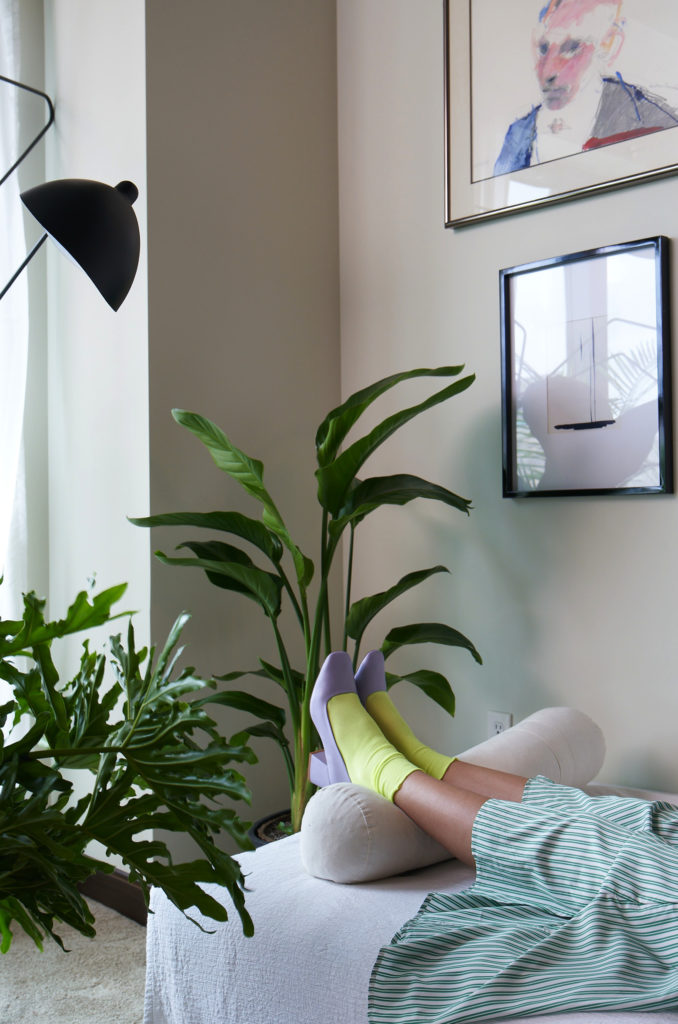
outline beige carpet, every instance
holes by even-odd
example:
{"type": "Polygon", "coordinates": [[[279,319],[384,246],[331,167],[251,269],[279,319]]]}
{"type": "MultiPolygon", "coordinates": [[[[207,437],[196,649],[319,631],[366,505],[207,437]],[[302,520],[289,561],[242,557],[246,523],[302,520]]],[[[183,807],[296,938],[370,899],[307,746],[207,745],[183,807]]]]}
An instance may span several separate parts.
{"type": "Polygon", "coordinates": [[[0,1020],[5,1024],[134,1024],[142,1024],[145,974],[145,928],[96,902],[88,901],[96,920],[97,936],[91,940],[64,926],[58,930],[69,953],[65,953],[50,939],[45,942],[42,954],[21,929],[15,928],[10,952],[0,957],[0,1020]]]}

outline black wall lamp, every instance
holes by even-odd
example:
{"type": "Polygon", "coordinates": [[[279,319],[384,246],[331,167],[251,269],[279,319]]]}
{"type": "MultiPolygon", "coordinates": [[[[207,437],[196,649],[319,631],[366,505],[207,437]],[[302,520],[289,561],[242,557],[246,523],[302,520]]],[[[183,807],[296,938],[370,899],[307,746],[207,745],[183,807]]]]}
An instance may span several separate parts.
{"type": "MultiPolygon", "coordinates": [[[[138,224],[132,205],[138,196],[138,190],[132,182],[124,181],[113,187],[103,183],[84,179],[62,179],[39,185],[22,193],[20,199],[40,224],[45,232],[0,292],[0,301],[24,269],[49,237],[81,267],[111,307],[117,311],[127,295],[135,277],[140,253],[140,240],[138,224]]],[[[49,115],[47,122],[25,150],[0,180],[0,186],[19,165],[54,122],[54,105],[45,93],[0,75],[0,81],[40,96],[47,102],[49,115]]]]}

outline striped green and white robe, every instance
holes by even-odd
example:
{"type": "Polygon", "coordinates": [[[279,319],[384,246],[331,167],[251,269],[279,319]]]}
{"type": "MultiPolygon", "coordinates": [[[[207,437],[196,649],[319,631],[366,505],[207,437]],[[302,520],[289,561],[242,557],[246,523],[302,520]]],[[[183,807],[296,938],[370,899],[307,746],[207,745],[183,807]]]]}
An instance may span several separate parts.
{"type": "Polygon", "coordinates": [[[369,1022],[375,1024],[454,1024],[561,1011],[678,1009],[678,809],[669,804],[617,797],[593,797],[538,777],[528,782],[522,804],[490,799],[482,806],[473,828],[472,847],[478,873],[474,886],[458,894],[429,894],[417,916],[406,924],[380,953],[370,981],[369,1022]]]}

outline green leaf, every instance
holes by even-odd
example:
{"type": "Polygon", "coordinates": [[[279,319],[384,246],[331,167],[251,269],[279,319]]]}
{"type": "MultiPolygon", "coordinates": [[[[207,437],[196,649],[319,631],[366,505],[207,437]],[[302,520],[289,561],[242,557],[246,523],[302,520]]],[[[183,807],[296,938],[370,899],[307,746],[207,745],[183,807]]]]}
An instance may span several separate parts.
{"type": "Polygon", "coordinates": [[[47,643],[56,638],[98,626],[112,619],[128,613],[119,613],[115,616],[111,615],[111,606],[119,600],[126,589],[127,584],[121,584],[107,589],[94,596],[90,602],[89,595],[84,591],[80,592],[68,610],[65,619],[45,623],[43,615],[45,601],[37,598],[33,592],[24,595],[24,615],[20,630],[9,640],[0,635],[0,659],[23,652],[38,644],[47,643]]]}
{"type": "Polygon", "coordinates": [[[204,570],[213,584],[219,579],[218,585],[226,589],[234,590],[250,597],[258,603],[271,618],[275,618],[280,614],[282,582],[279,577],[251,565],[233,562],[223,562],[210,559],[169,558],[161,552],[156,552],[156,556],[163,564],[199,568],[204,570]]]}
{"type": "Polygon", "coordinates": [[[143,864],[143,868],[153,885],[162,888],[172,903],[196,924],[198,923],[186,913],[193,905],[206,917],[222,922],[228,920],[228,913],[221,903],[205,891],[203,882],[221,885],[227,889],[240,916],[244,934],[249,937],[254,934],[254,926],[252,920],[245,907],[243,892],[245,881],[239,870],[231,870],[226,875],[226,864],[221,862],[214,866],[203,861],[194,861],[186,864],[167,866],[160,864],[154,865],[149,869],[143,864]]]}
{"type": "Polygon", "coordinates": [[[215,530],[232,534],[251,543],[260,550],[272,561],[277,564],[282,557],[283,549],[280,539],[259,521],[233,511],[215,511],[206,513],[188,512],[161,514],[148,517],[128,519],[132,524],[145,527],[186,526],[215,530]]]}
{"type": "Polygon", "coordinates": [[[449,714],[454,717],[455,709],[455,697],[449,682],[442,674],[428,670],[420,670],[400,675],[386,673],[386,681],[388,690],[399,681],[407,680],[419,688],[449,714]]]}
{"type": "Polygon", "coordinates": [[[209,684],[212,689],[216,688],[216,681],[223,681],[230,682],[247,676],[256,674],[263,675],[263,673],[256,670],[235,670],[222,675],[214,676],[212,680],[210,680],[209,684]]]}
{"type": "Polygon", "coordinates": [[[344,440],[352,426],[375,399],[400,382],[424,376],[457,376],[463,369],[463,365],[432,369],[422,368],[395,374],[382,379],[354,393],[338,407],[332,410],[318,428],[315,441],[318,465],[323,468],[335,459],[344,440]]]}
{"type": "Polygon", "coordinates": [[[40,669],[44,688],[45,694],[54,714],[56,723],[61,730],[66,730],[68,726],[65,703],[63,697],[57,688],[58,674],[51,658],[48,644],[41,643],[33,646],[33,655],[40,669]]]}
{"type": "Polygon", "coordinates": [[[42,952],[44,935],[36,925],[31,917],[18,900],[8,897],[0,901],[0,932],[3,937],[2,944],[0,944],[0,954],[8,952],[12,939],[12,933],[9,926],[14,919],[33,940],[38,949],[42,952]]]}
{"type": "Polygon", "coordinates": [[[418,498],[437,500],[468,514],[472,502],[440,486],[413,475],[399,474],[385,477],[377,477],[358,482],[349,490],[345,501],[336,518],[330,525],[330,530],[339,532],[350,522],[357,523],[373,510],[387,504],[404,505],[418,498]]]}
{"type": "MultiPolygon", "coordinates": [[[[22,626],[22,620],[0,620],[0,637],[15,636],[20,630],[22,626]]],[[[2,578],[0,578],[0,585],[2,582],[2,578]]]]}
{"type": "Polygon", "coordinates": [[[198,771],[211,770],[223,760],[225,752],[231,758],[239,752],[235,749],[226,751],[223,743],[208,746],[200,749],[182,749],[172,745],[162,750],[146,749],[146,744],[138,747],[131,745],[125,749],[125,757],[137,768],[147,769],[153,767],[168,773],[167,780],[172,779],[171,772],[181,769],[181,773],[176,781],[182,784],[185,779],[196,779],[198,771]]]}
{"type": "Polygon", "coordinates": [[[217,562],[227,565],[233,563],[246,566],[255,566],[249,555],[241,549],[221,541],[211,540],[213,541],[186,541],[177,545],[177,550],[187,548],[200,558],[217,562]]]}
{"type": "Polygon", "coordinates": [[[370,621],[396,598],[423,582],[435,574],[450,571],[444,566],[438,565],[430,568],[409,573],[402,577],[394,586],[389,589],[356,601],[351,607],[346,620],[346,632],[352,639],[359,640],[370,621]]]}
{"type": "Polygon", "coordinates": [[[315,471],[318,482],[318,499],[322,507],[335,517],[339,515],[358,470],[372,453],[399,428],[419,414],[465,391],[473,382],[476,376],[470,375],[441,390],[423,402],[395,413],[382,422],[367,435],[354,443],[332,462],[315,471]]]}
{"type": "Polygon", "coordinates": [[[69,609],[65,620],[56,624],[57,629],[62,630],[58,635],[86,630],[103,624],[111,619],[129,614],[129,612],[121,612],[114,616],[111,615],[111,608],[122,596],[127,588],[127,583],[122,583],[94,595],[90,604],[86,592],[80,592],[69,609]]]}
{"type": "MultiPolygon", "coordinates": [[[[266,583],[266,592],[270,597],[275,593],[277,594],[271,606],[280,609],[280,596],[283,585],[282,577],[267,572],[256,567],[247,553],[231,545],[218,541],[203,542],[189,541],[179,545],[178,548],[188,548],[201,559],[219,563],[225,566],[236,565],[251,567],[258,573],[263,573],[268,581],[272,581],[273,589],[266,583]]],[[[242,572],[238,570],[234,573],[229,571],[226,575],[206,570],[206,575],[213,585],[240,593],[259,601],[261,596],[257,589],[253,592],[250,578],[242,578],[242,572]]],[[[264,609],[270,614],[267,604],[264,609]]]]}
{"type": "Polygon", "coordinates": [[[2,754],[2,762],[9,761],[16,755],[22,754],[30,750],[37,745],[44,735],[47,726],[50,720],[50,713],[44,712],[37,719],[26,734],[17,741],[5,745],[2,754]]]}
{"type": "Polygon", "coordinates": [[[438,623],[421,623],[394,628],[389,632],[381,648],[386,659],[395,651],[404,646],[423,643],[433,643],[445,646],[460,647],[469,651],[477,663],[482,664],[482,658],[471,641],[457,630],[444,624],[438,623]]]}
{"type": "Polygon", "coordinates": [[[216,704],[222,706],[226,706],[252,714],[257,718],[275,723],[279,729],[284,728],[286,720],[285,710],[244,691],[221,691],[194,702],[194,706],[201,707],[207,704],[216,704]]]}
{"type": "MultiPolygon", "coordinates": [[[[275,666],[261,658],[260,662],[263,671],[255,673],[271,680],[279,685],[287,691],[287,686],[284,672],[279,666],[275,666]]],[[[301,701],[305,687],[305,678],[304,674],[296,670],[290,668],[290,675],[292,683],[301,701]]]]}
{"type": "MultiPolygon", "coordinates": [[[[111,638],[115,669],[127,695],[122,720],[113,716],[121,683],[104,692],[103,656],[90,651],[86,642],[78,673],[65,687],[60,685],[46,636],[56,635],[55,623],[44,623],[43,604],[33,598],[26,603],[19,632],[25,639],[40,634],[44,640],[25,649],[38,667],[23,674],[0,658],[4,675],[10,678],[26,715],[40,709],[32,728],[18,740],[0,744],[0,930],[3,949],[8,947],[14,921],[39,944],[46,933],[61,943],[55,927],[61,921],[93,936],[92,916],[77,886],[95,870],[110,870],[110,866],[84,853],[93,839],[123,859],[133,881],[139,881],[147,897],[150,885],[159,885],[183,912],[193,906],[221,921],[227,918],[226,910],[202,890],[203,881],[226,886],[248,935],[253,926],[244,906],[244,883],[238,863],[215,846],[214,835],[227,834],[247,848],[246,826],[222,800],[249,801],[251,795],[242,775],[231,767],[232,763],[255,763],[256,755],[246,744],[246,735],[226,740],[207,711],[210,699],[195,694],[205,684],[188,668],[173,676],[182,650],[178,645],[187,614],[179,615],[156,663],[153,651],[136,651],[131,622],[125,649],[119,637],[111,638]],[[198,845],[203,858],[188,865],[174,865],[163,841],[142,839],[144,831],[165,829],[186,834],[198,845]],[[72,783],[64,773],[86,764],[96,776],[88,794],[73,802],[72,783]]],[[[83,605],[77,613],[82,623],[92,618],[83,605]]],[[[280,722],[282,713],[272,705],[265,710],[280,722]]]]}
{"type": "Polygon", "coordinates": [[[260,737],[272,739],[280,745],[288,746],[285,736],[276,726],[272,721],[265,721],[264,722],[252,723],[242,730],[242,735],[250,737],[260,737]]]}
{"type": "Polygon", "coordinates": [[[293,542],[276,506],[263,483],[263,463],[248,456],[234,445],[224,433],[213,423],[200,415],[183,410],[174,409],[172,414],[177,422],[188,429],[206,446],[218,468],[226,473],[263,506],[263,520],[266,527],[279,537],[292,556],[300,585],[307,586],[311,579],[313,571],[313,565],[293,542]]]}
{"type": "MultiPolygon", "coordinates": [[[[181,633],[191,616],[188,612],[182,612],[174,622],[167,639],[159,656],[153,672],[150,672],[153,655],[153,650],[149,657],[149,668],[148,683],[150,687],[154,682],[156,690],[162,688],[166,694],[169,677],[174,660],[174,653],[180,639],[181,633]]],[[[128,635],[128,642],[131,656],[135,653],[133,648],[134,638],[133,631],[130,623],[130,629],[128,635]]],[[[138,667],[135,667],[135,675],[140,675],[138,667]]],[[[142,659],[133,658],[134,665],[142,659]]],[[[124,663],[128,659],[123,659],[120,663],[124,663]]]]}
{"type": "MultiPolygon", "coordinates": [[[[272,681],[288,692],[285,676],[281,668],[270,664],[260,658],[261,669],[255,669],[236,671],[213,677],[218,681],[230,682],[250,675],[272,681]]],[[[302,698],[305,684],[305,676],[300,672],[290,668],[291,679],[300,700],[302,698]]]]}

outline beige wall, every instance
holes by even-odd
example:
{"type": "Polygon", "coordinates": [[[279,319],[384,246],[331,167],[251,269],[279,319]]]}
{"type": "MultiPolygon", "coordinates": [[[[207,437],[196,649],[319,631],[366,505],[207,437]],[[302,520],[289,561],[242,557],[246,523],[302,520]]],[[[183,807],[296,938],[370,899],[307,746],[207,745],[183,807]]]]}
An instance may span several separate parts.
{"type": "MultiPolygon", "coordinates": [[[[239,447],[266,464],[266,483],[294,537],[314,558],[319,530],[313,473],[315,428],[339,397],[338,278],[336,119],[336,41],[334,1],[311,0],[201,0],[196,4],[146,0],[149,215],[150,409],[151,503],[153,512],[236,508],[257,517],[261,510],[215,467],[203,447],[171,418],[172,407],[194,410],[217,422],[239,447]]],[[[152,631],[157,640],[184,607],[194,615],[186,633],[188,661],[206,674],[258,667],[258,656],[277,659],[268,622],[252,602],[217,589],[194,570],[168,568],[154,561],[152,572],[152,631]]],[[[255,817],[289,805],[281,756],[269,741],[258,740],[259,765],[248,771],[255,817]]],[[[196,531],[155,531],[152,544],[167,551],[196,531]]],[[[220,720],[227,735],[251,719],[227,712],[220,720]]],[[[276,702],[280,692],[261,681],[256,692],[276,702]]]]}
{"type": "MultiPolygon", "coordinates": [[[[442,2],[433,0],[338,0],[342,386],[344,393],[370,379],[410,366],[463,362],[479,377],[470,392],[410,427],[384,454],[380,464],[420,473],[474,499],[470,520],[421,505],[372,523],[361,544],[357,588],[372,591],[410,569],[443,560],[453,571],[451,578],[438,577],[418,605],[375,625],[374,643],[380,643],[383,629],[412,615],[447,619],[475,640],[485,660],[481,669],[462,653],[431,653],[429,664],[450,673],[459,707],[454,722],[441,721],[424,699],[401,690],[401,702],[419,726],[438,743],[454,751],[484,738],[487,709],[510,710],[519,718],[544,705],[576,705],[593,716],[605,730],[609,749],[604,779],[677,789],[675,722],[678,718],[678,662],[675,591],[678,562],[678,508],[675,496],[557,499],[522,502],[501,499],[500,363],[498,269],[538,259],[658,234],[678,235],[678,178],[632,188],[457,231],[443,229],[442,2]]],[[[670,283],[674,292],[678,267],[675,261],[670,283]]]]}

